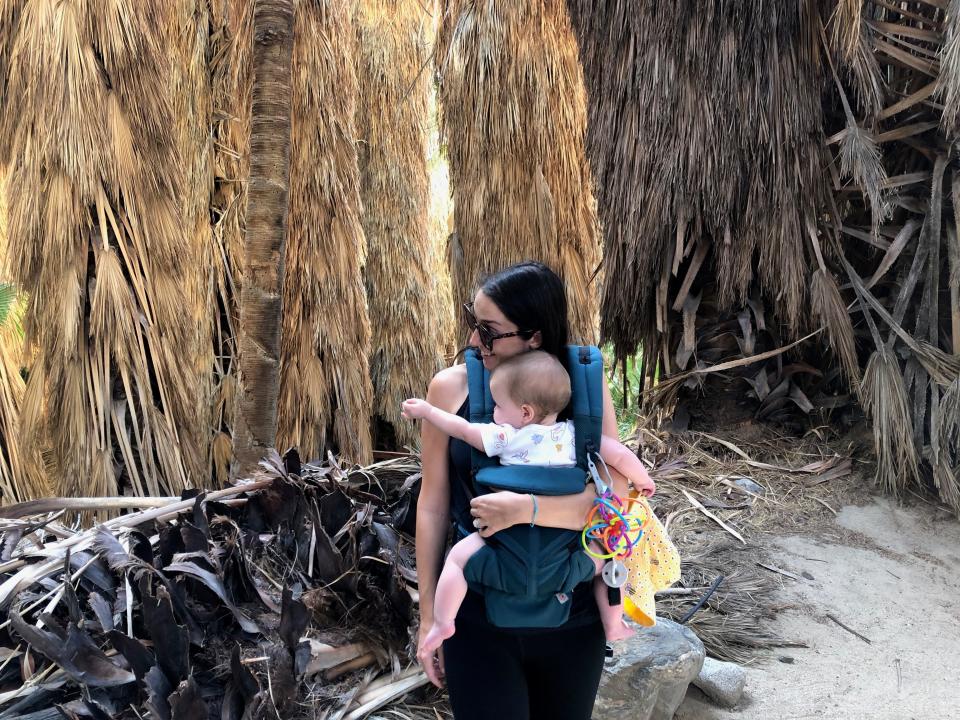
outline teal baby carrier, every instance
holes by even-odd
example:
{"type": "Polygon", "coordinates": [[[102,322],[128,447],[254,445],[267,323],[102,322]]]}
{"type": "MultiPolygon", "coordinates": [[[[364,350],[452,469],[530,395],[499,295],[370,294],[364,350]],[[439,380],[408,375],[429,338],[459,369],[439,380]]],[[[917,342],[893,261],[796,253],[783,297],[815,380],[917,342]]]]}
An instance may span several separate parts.
{"type": "MultiPolygon", "coordinates": [[[[486,539],[487,545],[469,559],[464,572],[469,587],[484,596],[488,621],[499,627],[557,627],[566,622],[570,611],[570,594],[575,586],[592,578],[595,571],[593,562],[582,550],[579,531],[519,524],[501,531],[486,539]]],[[[598,348],[590,346],[569,346],[567,364],[572,389],[571,406],[574,425],[577,465],[571,468],[552,468],[536,466],[502,466],[497,458],[491,458],[475,448],[472,452],[472,475],[476,492],[481,494],[503,490],[540,495],[565,495],[583,492],[588,475],[588,454],[599,452],[603,414],[602,357],[598,348]]],[[[489,389],[489,373],[472,349],[466,356],[469,396],[469,420],[473,423],[493,423],[493,403],[489,389]]]]}

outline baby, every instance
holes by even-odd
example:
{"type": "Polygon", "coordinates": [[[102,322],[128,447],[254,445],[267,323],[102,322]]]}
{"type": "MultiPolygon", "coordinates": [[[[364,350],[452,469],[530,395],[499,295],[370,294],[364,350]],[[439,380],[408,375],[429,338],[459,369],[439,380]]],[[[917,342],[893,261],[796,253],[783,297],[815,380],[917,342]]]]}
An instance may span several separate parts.
{"type": "MultiPolygon", "coordinates": [[[[451,437],[456,437],[491,457],[499,456],[501,465],[532,465],[552,467],[576,467],[574,424],[571,420],[558,422],[557,416],[569,403],[571,392],[570,376],[555,356],[541,351],[531,351],[506,360],[492,372],[489,387],[494,404],[493,424],[470,423],[466,419],[439,409],[422,399],[407,399],[402,405],[402,415],[409,419],[424,419],[451,437]]],[[[479,533],[473,533],[454,545],[446,559],[435,594],[434,623],[424,641],[425,650],[432,651],[455,632],[454,620],[468,589],[463,570],[469,559],[485,545],[479,533]]],[[[649,497],[655,492],[655,486],[637,456],[616,440],[603,435],[599,454],[604,462],[624,475],[638,492],[649,497]]],[[[622,621],[622,605],[610,606],[606,585],[600,577],[594,577],[594,590],[607,639],[612,641],[629,637],[633,633],[622,621]]],[[[605,561],[593,558],[598,575],[605,561]]]]}

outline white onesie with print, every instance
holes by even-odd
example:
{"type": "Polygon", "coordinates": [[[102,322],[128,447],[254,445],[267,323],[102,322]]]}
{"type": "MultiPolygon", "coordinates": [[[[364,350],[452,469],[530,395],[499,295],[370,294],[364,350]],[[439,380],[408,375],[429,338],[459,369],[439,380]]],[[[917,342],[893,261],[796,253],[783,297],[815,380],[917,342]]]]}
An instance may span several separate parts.
{"type": "Polygon", "coordinates": [[[511,426],[492,423],[480,425],[485,454],[489,457],[500,457],[501,465],[529,465],[549,467],[572,467],[576,465],[576,452],[574,434],[574,424],[571,420],[549,425],[531,424],[518,429],[511,426]]]}

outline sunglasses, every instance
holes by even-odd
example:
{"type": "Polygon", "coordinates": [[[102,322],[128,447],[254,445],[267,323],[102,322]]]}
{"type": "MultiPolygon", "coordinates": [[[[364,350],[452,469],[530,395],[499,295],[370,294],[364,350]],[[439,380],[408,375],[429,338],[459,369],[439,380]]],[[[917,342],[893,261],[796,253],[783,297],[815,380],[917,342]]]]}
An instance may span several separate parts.
{"type": "Polygon", "coordinates": [[[477,319],[473,308],[474,302],[468,302],[461,305],[464,313],[465,320],[469,328],[477,332],[481,344],[487,349],[492,351],[494,341],[499,339],[517,336],[528,338],[532,336],[535,331],[525,330],[521,330],[498,334],[477,319]]]}

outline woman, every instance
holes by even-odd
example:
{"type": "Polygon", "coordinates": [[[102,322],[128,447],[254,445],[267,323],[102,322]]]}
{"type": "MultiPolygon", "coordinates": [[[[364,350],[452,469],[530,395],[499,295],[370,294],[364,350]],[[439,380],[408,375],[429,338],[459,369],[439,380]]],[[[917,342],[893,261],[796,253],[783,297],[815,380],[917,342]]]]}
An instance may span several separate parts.
{"type": "MultiPolygon", "coordinates": [[[[440,687],[445,675],[456,720],[589,720],[605,658],[604,632],[589,583],[582,583],[573,594],[569,621],[559,628],[508,630],[493,627],[486,619],[482,595],[470,592],[457,617],[455,635],[444,643],[441,654],[418,650],[418,657],[432,683],[440,687]]],[[[451,520],[459,519],[462,527],[477,527],[484,538],[512,525],[531,522],[534,502],[529,495],[503,491],[472,498],[470,447],[424,423],[422,429],[423,477],[417,512],[416,548],[420,602],[420,644],[432,624],[433,600],[451,520]]],[[[567,306],[562,280],[542,263],[527,262],[509,267],[487,279],[465,311],[472,332],[469,344],[479,349],[485,367],[490,371],[507,358],[536,348],[553,354],[565,363],[568,334],[567,306]]],[[[596,495],[592,485],[578,496],[537,496],[537,525],[580,530],[596,495]]],[[[465,364],[440,371],[430,383],[426,399],[438,408],[467,417],[468,386],[465,364]]],[[[603,433],[616,438],[616,424],[610,392],[605,386],[603,433]]],[[[618,495],[626,491],[624,478],[615,476],[618,495]]]]}

